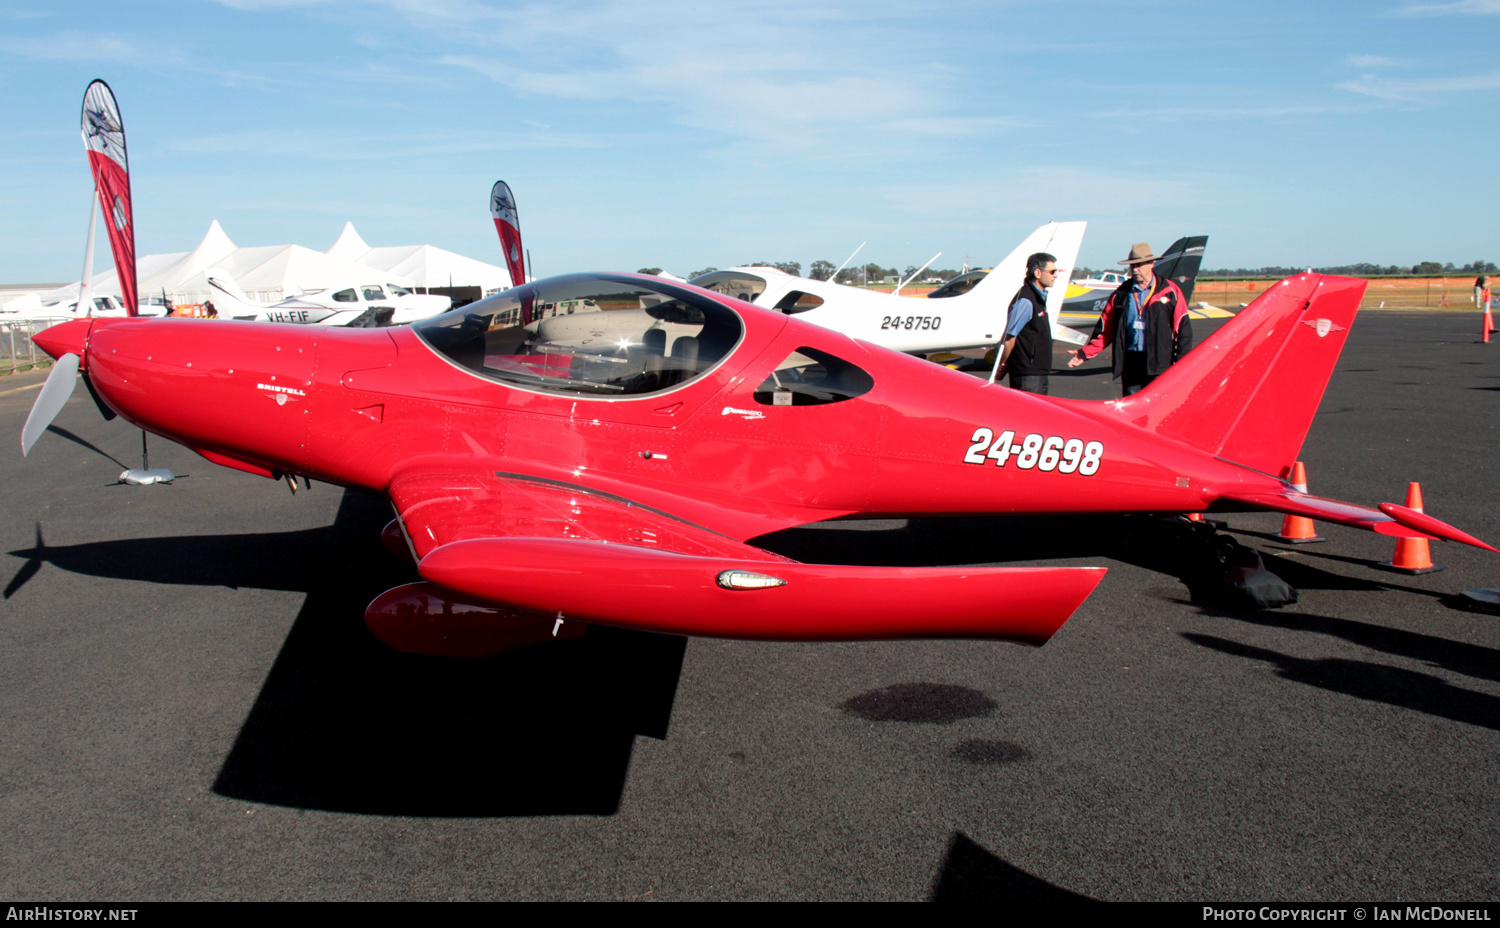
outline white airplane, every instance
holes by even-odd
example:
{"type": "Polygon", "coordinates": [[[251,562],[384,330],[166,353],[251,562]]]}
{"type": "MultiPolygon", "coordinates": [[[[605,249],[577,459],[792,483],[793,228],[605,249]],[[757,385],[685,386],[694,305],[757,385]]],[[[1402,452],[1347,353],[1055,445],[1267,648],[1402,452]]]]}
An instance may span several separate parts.
{"type": "MultiPolygon", "coordinates": [[[[36,292],[27,292],[4,303],[0,308],[0,324],[18,322],[47,321],[66,321],[74,317],[72,309],[59,306],[54,302],[45,306],[36,292]]],[[[73,300],[72,306],[76,307],[77,300],[73,300]]]]}
{"type": "MultiPolygon", "coordinates": [[[[1043,251],[1056,257],[1059,280],[1066,280],[1075,265],[1086,225],[1085,221],[1049,223],[1037,229],[969,290],[936,303],[790,275],[768,267],[740,267],[706,273],[691,280],[691,284],[781,311],[859,339],[899,351],[922,354],[996,345],[1003,334],[1010,300],[1023,284],[1028,256],[1043,251]]],[[[1061,324],[1059,317],[1067,287],[1055,287],[1046,295],[1054,340],[1081,345],[1088,339],[1061,324]]]]}
{"type": "MultiPolygon", "coordinates": [[[[1067,283],[1061,309],[1053,314],[1054,326],[1058,323],[1084,333],[1091,333],[1099,319],[1105,299],[1128,278],[1127,274],[1110,271],[1067,283]]],[[[1190,304],[1194,285],[1208,236],[1185,236],[1173,243],[1157,261],[1156,272],[1177,282],[1190,304]]],[[[925,295],[930,299],[950,298],[966,293],[991,272],[985,269],[977,269],[957,276],[925,295]]],[[[1232,314],[1200,303],[1200,309],[1191,310],[1195,318],[1221,318],[1232,314]]],[[[1054,294],[1049,293],[1049,309],[1054,294]]]]}
{"type": "Polygon", "coordinates": [[[452,307],[448,296],[416,294],[398,285],[373,283],[308,292],[273,304],[259,304],[251,301],[226,270],[216,268],[207,271],[207,280],[214,293],[212,298],[220,317],[246,320],[339,326],[366,327],[407,324],[446,312],[452,307]]]}
{"type": "MultiPolygon", "coordinates": [[[[79,309],[79,299],[76,294],[43,302],[41,296],[29,293],[6,304],[0,311],[0,322],[47,320],[65,321],[84,315],[113,317],[127,315],[120,299],[111,294],[100,294],[91,296],[92,312],[81,313],[79,309]]],[[[139,315],[164,315],[165,308],[160,306],[142,306],[139,315]]]]}
{"type": "Polygon", "coordinates": [[[1128,275],[1115,272],[1101,272],[1095,276],[1074,281],[1069,284],[1070,288],[1077,287],[1084,289],[1116,289],[1127,279],[1128,275]]]}

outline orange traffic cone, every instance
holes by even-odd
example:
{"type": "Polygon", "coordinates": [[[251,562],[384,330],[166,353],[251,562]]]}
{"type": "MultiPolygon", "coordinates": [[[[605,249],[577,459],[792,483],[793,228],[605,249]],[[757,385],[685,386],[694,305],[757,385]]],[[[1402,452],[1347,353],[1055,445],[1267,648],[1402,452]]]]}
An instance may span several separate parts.
{"type": "MultiPolygon", "coordinates": [[[[1284,542],[1294,544],[1304,544],[1326,541],[1324,537],[1317,534],[1313,522],[1310,518],[1302,516],[1286,515],[1278,539],[1284,542]]],[[[1304,464],[1298,460],[1293,467],[1290,481],[1298,492],[1307,493],[1307,479],[1304,464]]]]}
{"type": "Polygon", "coordinates": [[[1482,342],[1487,344],[1490,340],[1490,334],[1495,331],[1495,326],[1492,314],[1490,309],[1486,306],[1482,321],[1482,342]]]}
{"type": "MultiPolygon", "coordinates": [[[[1398,536],[1392,561],[1380,563],[1380,567],[1411,574],[1422,574],[1444,569],[1444,565],[1434,564],[1431,558],[1429,542],[1426,537],[1411,538],[1398,536]]],[[[1423,503],[1419,483],[1411,482],[1408,488],[1405,506],[1417,512],[1423,512],[1423,503]]]]}

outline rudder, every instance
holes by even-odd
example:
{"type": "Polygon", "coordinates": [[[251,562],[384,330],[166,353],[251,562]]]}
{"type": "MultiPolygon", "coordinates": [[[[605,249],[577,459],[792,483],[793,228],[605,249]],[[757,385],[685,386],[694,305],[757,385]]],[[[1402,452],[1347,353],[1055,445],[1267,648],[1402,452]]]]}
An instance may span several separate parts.
{"type": "Polygon", "coordinates": [[[1207,235],[1182,237],[1172,244],[1156,262],[1154,271],[1157,276],[1172,280],[1183,292],[1185,300],[1190,304],[1208,238],[1207,235]]]}
{"type": "Polygon", "coordinates": [[[1054,286],[1048,296],[1052,334],[1054,339],[1074,344],[1083,344],[1087,339],[1062,325],[1059,314],[1066,296],[1066,283],[1074,268],[1087,225],[1086,221],[1055,221],[1038,228],[1004,258],[967,293],[952,299],[956,300],[966,299],[971,304],[983,301],[991,305],[998,305],[1002,320],[1010,298],[1026,279],[1026,263],[1031,254],[1041,252],[1051,253],[1056,260],[1061,285],[1054,286]]]}
{"type": "Polygon", "coordinates": [[[1120,413],[1135,424],[1205,450],[1227,460],[1276,476],[1284,476],[1299,452],[1338,359],[1367,283],[1361,279],[1304,274],[1278,282],[1153,382],[1147,389],[1118,403],[1120,413]]]}

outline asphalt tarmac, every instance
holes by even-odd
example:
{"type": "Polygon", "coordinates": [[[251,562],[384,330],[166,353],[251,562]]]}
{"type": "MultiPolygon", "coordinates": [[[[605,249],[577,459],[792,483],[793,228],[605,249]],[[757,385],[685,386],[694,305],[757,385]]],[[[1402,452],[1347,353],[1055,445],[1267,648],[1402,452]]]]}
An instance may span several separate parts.
{"type": "MultiPolygon", "coordinates": [[[[1325,525],[1326,543],[1296,549],[1273,540],[1277,515],[1228,515],[1229,526],[1302,594],[1296,606],[1249,614],[1191,602],[1165,522],[1120,518],[942,520],[846,523],[783,532],[761,542],[794,557],[872,564],[1060,563],[1111,567],[1100,588],[1042,649],[987,642],[784,644],[673,638],[603,629],[481,662],[414,657],[385,650],[361,623],[366,601],[415,575],[383,552],[376,535],[391,513],[384,500],[319,484],[292,497],[284,485],[222,468],[158,439],[150,462],[185,475],[167,487],[112,486],[121,468],[139,465],[140,433],[121,420],[104,423],[81,388],[27,461],[15,446],[41,373],[0,378],[0,434],[12,437],[0,471],[0,584],[0,898],[16,900],[761,899],[1476,901],[1500,899],[1500,616],[1464,610],[1456,593],[1500,581],[1496,555],[1434,543],[1443,571],[1415,577],[1381,571],[1391,538],[1325,525]]],[[[1403,502],[1407,481],[1421,481],[1428,512],[1490,541],[1500,539],[1495,480],[1500,344],[1479,345],[1474,313],[1367,313],[1358,318],[1304,449],[1312,492],[1362,503],[1403,502]]],[[[1055,396],[1113,397],[1103,359],[1053,377],[1055,396]]]]}

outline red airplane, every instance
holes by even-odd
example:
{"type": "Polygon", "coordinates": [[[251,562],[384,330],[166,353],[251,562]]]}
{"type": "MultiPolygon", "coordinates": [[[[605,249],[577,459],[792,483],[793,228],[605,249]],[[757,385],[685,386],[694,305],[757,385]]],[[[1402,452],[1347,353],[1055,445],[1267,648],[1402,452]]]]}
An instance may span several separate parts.
{"type": "Polygon", "coordinates": [[[745,543],[765,533],[827,519],[933,515],[1277,510],[1393,535],[1443,538],[1497,550],[1432,517],[1388,503],[1374,509],[1300,493],[1287,479],[1357,310],[1364,281],[1309,274],[1283,280],[1135,397],[1105,402],[1066,400],[1017,392],[709,291],[641,275],[572,275],[534,282],[408,327],[354,329],[173,319],[98,318],[70,321],[36,335],[36,342],[58,360],[22,438],[26,450],[65,402],[79,368],[102,410],[185,445],[216,463],[277,479],[309,478],[388,494],[398,517],[385,532],[387,545],[411,556],[425,581],[388,591],[369,605],[371,631],[394,648],[421,653],[480,656],[582,631],[589,622],[686,635],[785,640],[834,640],[960,637],[1044,643],[1101,581],[1103,568],[895,568],[801,564],[745,543]],[[542,320],[569,314],[594,316],[554,340],[542,320]]]}

